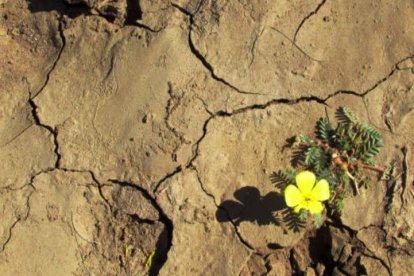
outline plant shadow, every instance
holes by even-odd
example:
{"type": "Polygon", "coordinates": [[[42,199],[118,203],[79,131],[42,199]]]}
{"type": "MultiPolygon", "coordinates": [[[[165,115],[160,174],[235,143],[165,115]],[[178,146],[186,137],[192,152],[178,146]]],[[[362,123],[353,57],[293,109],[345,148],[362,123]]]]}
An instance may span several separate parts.
{"type": "Polygon", "coordinates": [[[241,222],[246,221],[254,222],[260,225],[266,225],[271,224],[280,225],[281,221],[273,214],[286,208],[283,196],[276,192],[271,192],[263,196],[261,195],[259,190],[256,187],[248,186],[241,188],[234,192],[234,196],[235,200],[227,200],[221,203],[216,213],[216,219],[220,222],[225,222],[232,221],[237,227],[241,222]]]}
{"type": "MultiPolygon", "coordinates": [[[[75,18],[82,15],[91,15],[95,13],[109,21],[109,22],[114,23],[117,17],[120,16],[117,8],[112,5],[108,5],[102,10],[93,13],[92,10],[91,5],[88,5],[87,2],[80,1],[72,3],[68,3],[62,0],[58,1],[56,0],[52,1],[38,0],[28,0],[28,7],[31,13],[57,11],[61,16],[65,15],[71,18],[75,18]]],[[[127,25],[137,25],[136,21],[142,19],[142,11],[138,0],[126,0],[125,23],[127,25]]]]}
{"type": "Polygon", "coordinates": [[[34,0],[28,0],[28,8],[32,13],[45,12],[56,11],[61,15],[65,15],[73,18],[77,17],[81,15],[90,15],[89,9],[87,5],[83,3],[75,4],[68,4],[64,1],[54,1],[34,0]]]}

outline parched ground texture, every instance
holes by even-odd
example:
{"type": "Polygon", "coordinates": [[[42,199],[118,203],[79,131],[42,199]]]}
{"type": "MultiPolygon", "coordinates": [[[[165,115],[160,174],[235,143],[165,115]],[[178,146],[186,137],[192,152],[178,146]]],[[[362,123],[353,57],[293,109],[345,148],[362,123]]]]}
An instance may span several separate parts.
{"type": "Polygon", "coordinates": [[[54,0],[0,0],[0,212],[0,275],[301,275],[414,275],[414,175],[410,169],[414,164],[414,1],[342,0],[231,0],[54,0]],[[270,172],[290,166],[290,155],[284,147],[286,139],[300,133],[312,133],[315,121],[327,112],[332,116],[338,106],[347,106],[383,133],[385,145],[377,161],[382,165],[396,160],[397,181],[390,183],[377,182],[358,196],[347,199],[341,219],[327,221],[318,231],[309,227],[295,233],[276,217],[286,207],[269,179],[270,172]]]}

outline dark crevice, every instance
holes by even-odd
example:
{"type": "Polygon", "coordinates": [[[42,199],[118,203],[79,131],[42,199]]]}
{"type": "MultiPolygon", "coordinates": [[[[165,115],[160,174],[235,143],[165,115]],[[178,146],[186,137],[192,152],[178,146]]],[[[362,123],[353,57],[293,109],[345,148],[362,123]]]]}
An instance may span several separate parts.
{"type": "Polygon", "coordinates": [[[132,220],[140,224],[147,224],[154,225],[156,221],[151,220],[149,219],[141,218],[136,214],[127,214],[132,220]]]}
{"type": "Polygon", "coordinates": [[[212,78],[228,87],[229,87],[233,90],[241,94],[256,95],[265,95],[263,94],[244,91],[243,91],[233,85],[224,79],[216,75],[213,67],[198,50],[193,43],[192,39],[191,38],[191,30],[189,33],[189,46],[191,51],[210,73],[212,78]]]}
{"type": "Polygon", "coordinates": [[[350,231],[338,223],[336,224],[327,223],[326,225],[316,230],[316,234],[309,238],[309,255],[312,261],[314,269],[317,269],[317,264],[319,263],[323,265],[324,269],[323,275],[332,275],[339,272],[345,275],[361,275],[362,268],[360,267],[358,259],[360,255],[361,247],[359,241],[355,239],[356,231],[350,231]],[[339,230],[339,233],[335,234],[334,228],[335,229],[339,230]],[[348,250],[345,249],[348,245],[348,250]]]}
{"type": "Polygon", "coordinates": [[[58,130],[42,123],[41,123],[40,119],[37,113],[37,107],[33,100],[29,98],[29,105],[31,106],[32,110],[32,114],[35,124],[49,131],[53,136],[54,148],[54,152],[56,156],[55,168],[60,168],[61,156],[59,152],[59,146],[57,138],[58,134],[58,130]]]}
{"type": "Polygon", "coordinates": [[[196,167],[192,167],[191,169],[196,173],[196,176],[201,188],[206,195],[210,197],[213,201],[215,206],[220,209],[225,209],[221,207],[216,203],[214,195],[208,192],[205,188],[202,181],[201,180],[200,175],[199,177],[199,173],[196,167]]]}
{"type": "Polygon", "coordinates": [[[157,29],[153,29],[150,27],[142,23],[138,22],[135,22],[128,25],[133,26],[139,27],[145,30],[153,33],[157,33],[161,32],[164,28],[157,29]]]}
{"type": "Polygon", "coordinates": [[[11,226],[8,230],[8,236],[6,240],[2,246],[1,250],[0,248],[0,253],[1,253],[5,250],[7,245],[10,241],[11,240],[14,227],[22,220],[21,218],[17,218],[17,219],[11,226]]]}
{"type": "MultiPolygon", "coordinates": [[[[230,222],[234,228],[235,230],[235,232],[239,240],[244,246],[250,250],[255,251],[257,251],[252,245],[248,243],[248,241],[244,239],[239,231],[238,227],[235,224],[231,219],[230,222]]],[[[229,215],[227,210],[223,208],[217,207],[219,209],[223,210],[225,212],[229,219],[230,219],[230,215],[229,215]]]]}
{"type": "MultiPolygon", "coordinates": [[[[384,231],[384,230],[377,226],[373,225],[366,226],[358,230],[359,231],[354,230],[347,226],[338,222],[327,222],[327,226],[330,226],[338,229],[344,231],[350,240],[350,244],[356,248],[356,249],[361,255],[375,259],[379,261],[383,267],[385,267],[390,275],[392,275],[391,264],[387,264],[386,261],[376,256],[374,251],[373,252],[366,246],[364,242],[357,237],[358,232],[371,227],[376,227],[384,231]],[[364,252],[369,252],[367,253],[364,252]]],[[[366,275],[364,274],[360,274],[360,272],[364,272],[365,268],[360,264],[360,261],[356,261],[355,265],[359,275],[366,275]]],[[[337,266],[340,271],[346,274],[349,274],[343,270],[339,267],[337,261],[333,266],[337,266]]],[[[340,254],[339,252],[339,256],[341,256],[344,249],[343,247],[340,254]]]]}
{"type": "Polygon", "coordinates": [[[33,99],[41,93],[48,84],[52,73],[55,69],[60,59],[66,45],[66,39],[64,35],[64,31],[65,25],[64,21],[62,17],[60,17],[59,21],[59,25],[58,29],[61,42],[61,46],[55,59],[50,69],[47,73],[45,82],[43,84],[37,92],[33,94],[30,94],[30,98],[33,99]]]}
{"type": "Polygon", "coordinates": [[[57,55],[57,56],[50,69],[47,73],[46,78],[43,84],[37,92],[33,94],[29,88],[29,98],[28,102],[32,110],[32,116],[35,124],[49,131],[53,136],[54,148],[54,152],[56,155],[56,161],[54,167],[59,169],[61,160],[61,156],[59,152],[59,146],[57,137],[58,135],[58,130],[42,123],[37,112],[37,107],[33,99],[41,93],[42,93],[44,89],[48,84],[52,73],[55,69],[60,59],[64,49],[66,45],[66,40],[64,34],[64,23],[63,18],[59,18],[59,32],[61,40],[62,45],[57,55]]]}
{"type": "Polygon", "coordinates": [[[315,10],[314,10],[311,12],[304,18],[302,20],[297,28],[293,37],[293,41],[296,42],[296,39],[298,34],[300,30],[308,19],[314,15],[318,13],[318,12],[321,8],[326,2],[328,0],[322,0],[318,5],[315,10]]]}
{"type": "Polygon", "coordinates": [[[193,163],[197,158],[199,154],[199,147],[201,143],[207,134],[207,128],[210,121],[214,118],[215,118],[215,115],[214,115],[210,117],[204,122],[204,124],[202,130],[202,134],[198,140],[194,143],[193,148],[193,156],[188,163],[186,167],[187,168],[191,168],[193,165],[193,163]]]}
{"type": "Polygon", "coordinates": [[[325,102],[330,99],[338,95],[343,94],[352,95],[364,98],[367,95],[374,90],[383,83],[387,81],[391,77],[398,71],[404,69],[400,69],[399,66],[400,64],[409,59],[410,59],[414,58],[414,55],[410,55],[402,59],[395,64],[391,69],[391,70],[386,76],[379,80],[372,86],[364,91],[360,93],[354,91],[348,90],[340,90],[335,92],[331,94],[323,100],[325,102]]]}
{"type": "Polygon", "coordinates": [[[371,87],[366,90],[360,94],[357,93],[356,95],[360,95],[362,97],[366,96],[368,94],[372,91],[374,90],[383,83],[385,82],[397,72],[398,71],[403,70],[405,69],[400,69],[399,66],[400,64],[409,59],[410,59],[414,58],[414,55],[411,55],[404,58],[399,61],[394,65],[389,73],[384,77],[378,81],[371,87]]]}
{"type": "Polygon", "coordinates": [[[187,143],[190,141],[186,141],[182,134],[177,131],[169,122],[170,117],[179,104],[182,98],[183,97],[177,97],[174,93],[173,89],[172,84],[171,82],[168,82],[168,92],[167,90],[169,97],[165,110],[166,111],[166,115],[164,118],[165,123],[167,128],[173,133],[175,137],[179,139],[181,143],[187,143]]]}
{"type": "Polygon", "coordinates": [[[167,174],[161,179],[159,180],[155,186],[154,190],[153,188],[153,193],[156,194],[161,185],[168,179],[181,172],[182,171],[182,167],[180,166],[178,166],[174,171],[167,174]]]}
{"type": "MultiPolygon", "coordinates": [[[[113,179],[109,179],[109,182],[119,185],[122,187],[129,187],[134,189],[140,192],[151,204],[157,211],[159,215],[159,221],[165,226],[164,230],[167,237],[167,243],[166,250],[160,249],[161,245],[157,241],[157,247],[155,251],[155,255],[154,257],[157,261],[150,269],[149,275],[158,275],[160,270],[167,260],[169,251],[172,245],[173,231],[174,226],[172,221],[165,213],[157,202],[155,198],[151,196],[151,194],[145,189],[133,183],[121,181],[113,179]]],[[[161,233],[160,238],[164,237],[161,233]]]]}
{"type": "Polygon", "coordinates": [[[8,243],[9,243],[12,238],[13,230],[17,225],[19,223],[26,220],[29,217],[30,213],[30,199],[35,190],[33,183],[34,177],[32,177],[29,184],[32,188],[32,190],[27,197],[26,204],[27,211],[26,212],[22,217],[17,217],[16,221],[14,222],[8,230],[8,236],[6,240],[3,244],[0,250],[0,253],[4,252],[8,243]]]}
{"type": "Polygon", "coordinates": [[[267,260],[268,256],[263,256],[263,261],[265,265],[266,271],[263,275],[267,275],[272,271],[272,267],[270,262],[267,260]]]}
{"type": "Polygon", "coordinates": [[[313,267],[316,268],[316,264],[320,263],[325,267],[324,275],[332,275],[334,269],[336,268],[340,270],[345,263],[339,260],[343,258],[343,254],[345,250],[345,243],[341,244],[343,245],[339,247],[334,251],[338,250],[336,257],[333,256],[332,251],[334,247],[333,236],[328,226],[322,226],[321,228],[317,229],[315,233],[309,237],[309,243],[308,248],[309,252],[309,256],[313,264],[315,264],[313,267]]]}
{"type": "Polygon", "coordinates": [[[107,6],[105,9],[99,10],[97,11],[100,17],[104,18],[105,19],[109,22],[113,24],[115,24],[118,15],[118,11],[115,7],[111,6],[107,6]]]}
{"type": "Polygon", "coordinates": [[[125,22],[127,26],[128,25],[135,25],[137,21],[142,19],[142,10],[140,6],[139,0],[127,0],[127,5],[126,9],[127,9],[125,22]]]}
{"type": "MultiPolygon", "coordinates": [[[[173,113],[180,103],[182,96],[181,97],[174,95],[173,87],[171,82],[168,82],[168,93],[169,97],[165,110],[166,114],[164,118],[164,121],[167,128],[179,141],[180,142],[175,145],[173,152],[171,154],[171,158],[173,162],[177,162],[177,152],[183,144],[191,144],[191,141],[188,141],[183,134],[178,131],[170,122],[170,117],[172,113],[173,113]]],[[[155,191],[158,188],[156,187],[155,191]]]]}
{"type": "MultiPolygon", "coordinates": [[[[375,252],[374,252],[367,247],[366,244],[355,235],[355,237],[362,245],[364,250],[369,253],[369,254],[362,252],[361,253],[366,256],[378,260],[387,270],[390,275],[392,275],[391,264],[388,259],[386,260],[390,263],[387,264],[387,262],[381,258],[376,255],[375,252]]],[[[374,227],[382,231],[384,235],[386,235],[386,231],[379,227],[374,225],[371,225],[361,228],[359,231],[370,228],[370,227],[374,227]]]]}
{"type": "Polygon", "coordinates": [[[349,237],[354,238],[357,232],[357,231],[344,224],[343,225],[340,221],[334,220],[336,221],[327,220],[326,223],[327,226],[331,226],[338,229],[345,231],[349,237]]]}
{"type": "Polygon", "coordinates": [[[215,116],[222,117],[228,117],[248,111],[253,110],[262,110],[267,108],[270,106],[279,104],[283,104],[292,105],[304,102],[316,102],[320,104],[326,105],[325,100],[319,98],[315,96],[305,96],[295,99],[288,99],[284,98],[274,99],[267,102],[263,104],[256,104],[237,109],[230,113],[229,113],[225,111],[218,111],[215,116]]]}
{"type": "Polygon", "coordinates": [[[351,95],[359,97],[362,97],[362,94],[360,94],[357,92],[349,90],[339,90],[327,96],[324,100],[324,102],[328,101],[330,99],[339,95],[343,95],[341,94],[347,95],[351,95]]]}
{"type": "Polygon", "coordinates": [[[283,249],[284,247],[276,243],[267,243],[267,248],[272,250],[276,250],[283,249]]]}
{"type": "MultiPolygon", "coordinates": [[[[111,211],[112,213],[113,208],[111,204],[109,202],[104,196],[102,190],[103,185],[100,182],[95,175],[93,171],[89,170],[79,170],[66,168],[60,167],[58,167],[54,169],[56,169],[64,172],[79,173],[89,173],[91,177],[91,178],[96,185],[98,189],[99,194],[103,201],[104,201],[111,211]]],[[[53,168],[52,172],[54,170],[53,168]]]]}
{"type": "MultiPolygon", "coordinates": [[[[394,201],[397,195],[396,196],[397,184],[397,180],[394,178],[393,178],[386,182],[386,191],[385,198],[384,211],[386,215],[389,215],[391,210],[392,210],[394,203],[394,201]]],[[[401,201],[401,203],[399,213],[401,215],[403,205],[401,201]]],[[[402,194],[400,194],[400,199],[402,199],[402,194]]]]}
{"type": "Polygon", "coordinates": [[[402,187],[402,190],[400,195],[401,203],[400,214],[403,207],[404,207],[406,203],[405,199],[405,195],[408,182],[408,160],[407,162],[408,154],[408,150],[407,146],[404,146],[401,150],[403,155],[402,166],[402,179],[401,183],[402,187]]]}
{"type": "Polygon", "coordinates": [[[198,99],[201,101],[206,112],[207,113],[211,116],[212,116],[214,115],[212,111],[210,111],[208,105],[201,97],[197,96],[197,100],[198,99]]]}
{"type": "Polygon", "coordinates": [[[172,6],[177,9],[184,14],[189,17],[190,22],[191,26],[194,22],[194,19],[193,18],[194,14],[191,13],[182,7],[175,3],[171,3],[172,6]]]}
{"type": "Polygon", "coordinates": [[[163,30],[163,28],[161,28],[157,30],[151,28],[151,27],[140,22],[139,21],[143,19],[143,12],[140,5],[139,0],[127,0],[126,15],[125,22],[124,26],[134,26],[139,27],[153,33],[157,33],[163,30]]]}
{"type": "Polygon", "coordinates": [[[363,252],[361,254],[364,256],[369,257],[376,260],[380,262],[383,267],[388,271],[389,275],[393,275],[390,265],[391,264],[388,264],[382,259],[378,257],[365,246],[365,244],[364,243],[364,248],[370,253],[368,254],[367,254],[363,252]]]}
{"type": "Polygon", "coordinates": [[[90,174],[92,179],[96,184],[97,185],[100,196],[109,207],[112,213],[113,208],[111,204],[109,202],[104,196],[102,190],[102,185],[98,180],[93,172],[89,170],[90,171],[85,171],[88,172],[90,174]]]}

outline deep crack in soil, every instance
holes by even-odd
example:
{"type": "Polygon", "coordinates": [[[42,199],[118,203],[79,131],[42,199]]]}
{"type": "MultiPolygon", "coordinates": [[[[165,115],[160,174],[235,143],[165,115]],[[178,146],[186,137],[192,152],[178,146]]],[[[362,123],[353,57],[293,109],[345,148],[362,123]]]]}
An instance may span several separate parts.
{"type": "MultiPolygon", "coordinates": [[[[159,221],[164,224],[167,235],[167,248],[165,251],[159,248],[156,248],[154,257],[158,262],[150,267],[149,275],[158,275],[161,268],[168,259],[168,253],[172,245],[173,231],[174,228],[173,223],[168,217],[157,202],[155,198],[145,189],[133,183],[121,181],[111,179],[108,181],[119,186],[124,187],[129,187],[134,189],[141,193],[145,198],[149,200],[154,208],[158,211],[159,217],[159,221]]],[[[176,174],[174,173],[167,177],[163,180],[165,180],[176,174]]],[[[140,219],[136,222],[142,223],[142,219],[140,219]]],[[[149,223],[146,220],[145,223],[149,223]]],[[[157,242],[157,246],[161,246],[158,244],[157,242]]]]}

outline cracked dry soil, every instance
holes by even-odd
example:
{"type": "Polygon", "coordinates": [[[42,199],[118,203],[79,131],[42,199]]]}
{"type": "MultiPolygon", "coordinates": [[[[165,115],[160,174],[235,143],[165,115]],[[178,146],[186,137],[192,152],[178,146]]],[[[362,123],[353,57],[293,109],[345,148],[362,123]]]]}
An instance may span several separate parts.
{"type": "Polygon", "coordinates": [[[414,275],[414,176],[411,169],[414,163],[414,5],[412,1],[341,1],[177,0],[55,0],[0,0],[0,129],[0,211],[0,275],[323,275],[414,275]],[[350,106],[363,120],[377,127],[384,134],[385,146],[377,160],[381,165],[396,160],[398,177],[394,183],[376,183],[356,197],[347,199],[342,218],[328,221],[318,230],[291,231],[273,215],[285,207],[269,181],[270,172],[290,166],[290,156],[283,148],[286,139],[299,133],[312,133],[314,122],[326,112],[332,116],[337,106],[350,106]],[[152,265],[145,265],[153,251],[152,265]]]}

